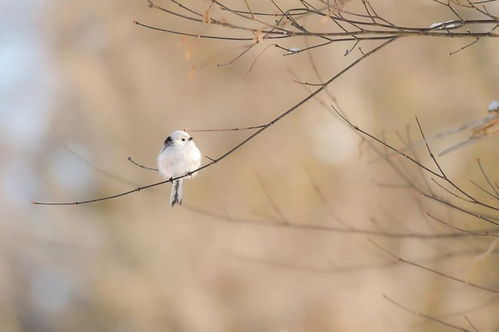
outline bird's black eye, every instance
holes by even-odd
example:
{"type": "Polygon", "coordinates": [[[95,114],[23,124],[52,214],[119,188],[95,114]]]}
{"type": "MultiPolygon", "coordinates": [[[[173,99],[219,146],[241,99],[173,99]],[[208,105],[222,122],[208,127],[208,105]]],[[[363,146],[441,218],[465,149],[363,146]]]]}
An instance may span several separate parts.
{"type": "Polygon", "coordinates": [[[185,141],[187,139],[183,138],[182,137],[182,141],[185,141]]]}

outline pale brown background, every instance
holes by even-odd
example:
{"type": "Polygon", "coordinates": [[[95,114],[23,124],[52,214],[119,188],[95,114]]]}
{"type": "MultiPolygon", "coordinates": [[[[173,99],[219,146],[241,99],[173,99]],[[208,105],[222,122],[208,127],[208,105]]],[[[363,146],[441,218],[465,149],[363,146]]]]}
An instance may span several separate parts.
{"type": "MultiPolygon", "coordinates": [[[[139,28],[131,20],[196,33],[233,33],[215,28],[191,25],[149,8],[145,1],[110,0],[30,1],[1,4],[4,48],[0,63],[3,73],[1,122],[0,331],[441,331],[442,327],[400,310],[381,298],[385,293],[410,307],[468,328],[462,315],[446,316],[494,301],[468,315],[484,331],[497,330],[499,305],[493,294],[466,287],[409,266],[379,267],[392,260],[371,245],[364,236],[237,223],[191,211],[199,208],[229,218],[264,220],[285,218],[289,223],[341,226],[332,216],[355,227],[396,231],[450,231],[426,218],[414,200],[417,194],[408,190],[379,187],[376,183],[401,183],[394,173],[381,163],[368,164],[369,155],[360,153],[358,137],[313,100],[220,163],[205,170],[186,184],[183,208],[168,207],[169,184],[102,203],[75,207],[30,206],[30,200],[69,201],[99,197],[161,180],[157,174],[134,167],[127,160],[128,155],[152,167],[165,136],[178,128],[218,128],[256,125],[268,121],[307,96],[304,87],[294,82],[290,70],[304,81],[317,82],[306,53],[283,57],[283,51],[271,48],[260,57],[251,72],[247,73],[263,44],[228,66],[216,67],[237,55],[243,43],[184,38],[139,28]],[[116,180],[99,172],[68,149],[78,153],[99,168],[129,181],[116,180]],[[326,269],[361,266],[351,271],[328,273],[326,269]],[[320,199],[313,183],[326,195],[327,207],[320,199]]],[[[489,101],[499,98],[499,46],[496,40],[484,40],[452,57],[448,55],[469,41],[409,37],[385,48],[338,79],[329,89],[354,122],[378,135],[385,129],[393,143],[400,144],[390,131],[404,131],[408,123],[416,136],[414,116],[419,117],[429,135],[484,117],[489,101]]],[[[498,141],[489,138],[440,160],[451,176],[474,193],[468,179],[480,179],[474,159],[479,156],[492,177],[498,178],[498,141]]],[[[401,24],[423,26],[453,18],[449,12],[429,1],[372,1],[379,11],[401,24]]],[[[415,260],[443,253],[474,248],[486,251],[491,240],[391,240],[372,238],[401,255],[415,260]]],[[[427,263],[459,278],[498,288],[498,253],[476,262],[469,256],[427,263]]],[[[331,76],[360,55],[359,50],[344,58],[343,54],[350,44],[318,49],[313,53],[324,79],[331,76]]],[[[216,158],[249,133],[195,133],[198,146],[208,155],[216,158]]],[[[424,209],[473,227],[485,226],[424,200],[424,209]]],[[[467,137],[465,133],[433,143],[436,151],[467,137]]],[[[284,47],[304,47],[305,40],[282,40],[284,47]]],[[[256,7],[274,10],[265,4],[250,1],[256,7]]],[[[244,9],[244,2],[229,1],[235,7],[244,9]]],[[[210,2],[197,2],[196,8],[205,9],[210,2]]],[[[370,50],[375,44],[364,44],[363,49],[370,50]]],[[[430,160],[422,153],[423,161],[431,166],[430,160]]],[[[329,103],[326,94],[319,97],[329,103]]]]}

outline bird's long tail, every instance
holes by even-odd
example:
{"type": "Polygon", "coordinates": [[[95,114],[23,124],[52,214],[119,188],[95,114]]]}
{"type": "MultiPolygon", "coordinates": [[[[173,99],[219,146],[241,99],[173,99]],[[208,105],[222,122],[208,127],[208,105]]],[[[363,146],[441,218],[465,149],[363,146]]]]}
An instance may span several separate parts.
{"type": "Polygon", "coordinates": [[[182,203],[182,191],[183,179],[179,179],[173,181],[171,193],[170,198],[170,204],[172,207],[176,204],[181,205],[182,203]]]}

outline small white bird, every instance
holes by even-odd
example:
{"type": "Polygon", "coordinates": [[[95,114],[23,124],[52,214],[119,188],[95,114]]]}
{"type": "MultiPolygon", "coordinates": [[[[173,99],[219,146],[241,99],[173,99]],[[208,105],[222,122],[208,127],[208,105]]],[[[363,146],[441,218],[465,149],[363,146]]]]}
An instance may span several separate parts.
{"type": "MultiPolygon", "coordinates": [[[[189,177],[196,175],[196,173],[188,174],[199,168],[201,164],[202,154],[195,144],[192,137],[186,131],[178,130],[171,133],[171,135],[166,138],[158,157],[158,168],[160,173],[165,179],[169,179],[189,174],[189,177]]],[[[173,181],[171,194],[170,197],[170,204],[172,207],[176,204],[182,205],[182,190],[183,178],[173,181]]]]}

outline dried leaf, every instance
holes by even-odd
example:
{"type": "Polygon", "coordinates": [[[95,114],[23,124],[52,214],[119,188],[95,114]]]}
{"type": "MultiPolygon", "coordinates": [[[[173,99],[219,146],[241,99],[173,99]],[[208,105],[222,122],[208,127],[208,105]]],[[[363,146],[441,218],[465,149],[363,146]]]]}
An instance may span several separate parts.
{"type": "Polygon", "coordinates": [[[255,42],[257,43],[261,43],[259,42],[263,41],[263,36],[262,29],[257,29],[257,30],[253,32],[253,33],[255,37],[255,42]]]}

